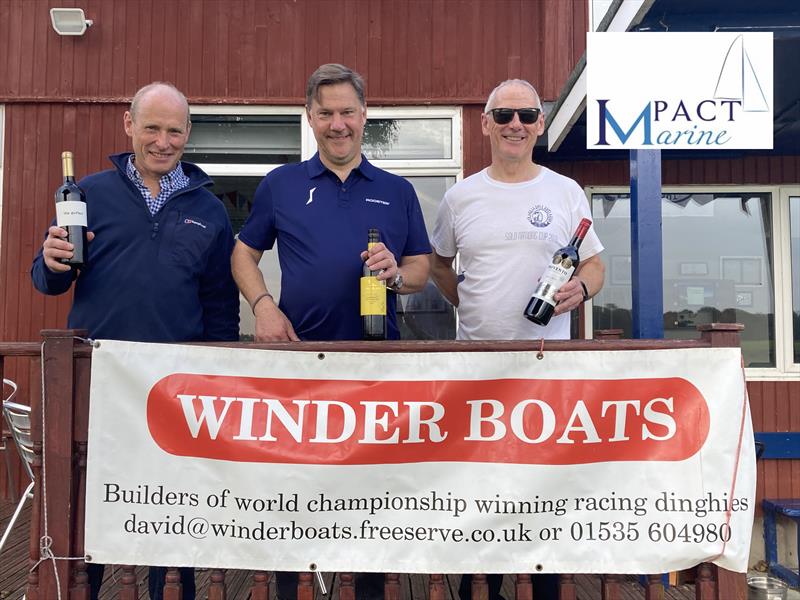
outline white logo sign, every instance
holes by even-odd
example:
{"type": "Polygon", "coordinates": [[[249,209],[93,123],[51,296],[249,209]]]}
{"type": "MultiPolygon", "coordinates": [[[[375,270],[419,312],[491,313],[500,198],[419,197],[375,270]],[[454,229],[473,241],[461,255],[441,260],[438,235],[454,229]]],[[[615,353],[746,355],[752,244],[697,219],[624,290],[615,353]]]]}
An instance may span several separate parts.
{"type": "Polygon", "coordinates": [[[307,199],[306,205],[310,204],[313,200],[313,195],[314,191],[318,188],[315,187],[310,189],[309,194],[308,201],[307,199]]]}
{"type": "Polygon", "coordinates": [[[645,149],[649,148],[714,150],[727,149],[773,149],[773,38],[772,33],[589,33],[587,43],[587,149],[645,149]]]}

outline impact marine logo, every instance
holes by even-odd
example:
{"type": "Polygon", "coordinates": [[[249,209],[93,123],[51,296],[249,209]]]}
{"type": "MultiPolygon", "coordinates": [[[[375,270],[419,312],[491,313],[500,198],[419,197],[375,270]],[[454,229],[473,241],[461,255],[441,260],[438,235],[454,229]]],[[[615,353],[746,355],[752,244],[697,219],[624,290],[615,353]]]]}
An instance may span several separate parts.
{"type": "Polygon", "coordinates": [[[528,220],[533,226],[541,228],[546,227],[552,222],[552,212],[548,207],[541,205],[535,205],[528,213],[528,220]]]}

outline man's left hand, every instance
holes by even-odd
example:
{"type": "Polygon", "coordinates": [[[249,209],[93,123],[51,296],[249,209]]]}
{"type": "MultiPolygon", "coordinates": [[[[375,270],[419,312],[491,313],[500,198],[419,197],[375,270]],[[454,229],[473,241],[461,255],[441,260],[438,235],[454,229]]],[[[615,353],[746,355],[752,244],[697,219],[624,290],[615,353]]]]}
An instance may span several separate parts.
{"type": "Polygon", "coordinates": [[[398,271],[398,263],[392,253],[381,241],[371,247],[368,251],[361,252],[361,259],[366,261],[367,267],[371,270],[376,270],[380,271],[377,277],[378,280],[386,281],[393,280],[398,271]]]}
{"type": "Polygon", "coordinates": [[[575,309],[583,303],[584,294],[580,278],[574,277],[563,285],[555,295],[555,299],[557,303],[554,310],[554,315],[557,315],[569,312],[575,309]]]}

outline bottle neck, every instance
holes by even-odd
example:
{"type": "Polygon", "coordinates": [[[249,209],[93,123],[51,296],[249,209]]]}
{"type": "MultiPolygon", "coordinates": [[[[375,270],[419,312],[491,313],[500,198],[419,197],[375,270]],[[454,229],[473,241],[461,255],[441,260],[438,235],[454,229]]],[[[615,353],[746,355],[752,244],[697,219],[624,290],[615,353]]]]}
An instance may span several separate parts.
{"type": "Polygon", "coordinates": [[[585,237],[587,231],[579,231],[574,234],[571,240],[569,245],[575,247],[576,249],[579,248],[585,237]]]}

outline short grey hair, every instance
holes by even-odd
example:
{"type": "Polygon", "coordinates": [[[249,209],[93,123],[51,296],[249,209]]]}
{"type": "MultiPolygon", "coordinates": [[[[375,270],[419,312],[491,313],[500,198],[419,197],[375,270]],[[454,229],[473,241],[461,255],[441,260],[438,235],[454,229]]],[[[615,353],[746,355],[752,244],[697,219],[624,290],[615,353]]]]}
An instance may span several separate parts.
{"type": "Polygon", "coordinates": [[[165,88],[174,93],[185,106],[186,110],[186,119],[187,125],[190,121],[190,113],[188,101],[183,93],[172,84],[168,82],[154,82],[144,86],[137,91],[131,102],[129,110],[132,119],[135,120],[142,100],[149,94],[160,88],[165,88]]]}
{"type": "Polygon", "coordinates": [[[498,92],[505,87],[516,85],[524,87],[530,90],[534,95],[537,106],[531,108],[542,108],[540,98],[534,86],[528,81],[520,79],[510,79],[502,82],[495,87],[490,94],[487,100],[484,110],[485,113],[490,110],[498,92]]]}
{"type": "Polygon", "coordinates": [[[310,110],[313,100],[319,101],[319,93],[320,87],[327,85],[334,85],[344,83],[349,83],[354,89],[362,107],[366,106],[365,101],[363,78],[357,73],[345,66],[335,63],[330,63],[319,66],[310,77],[307,84],[306,91],[306,106],[310,110]]]}

